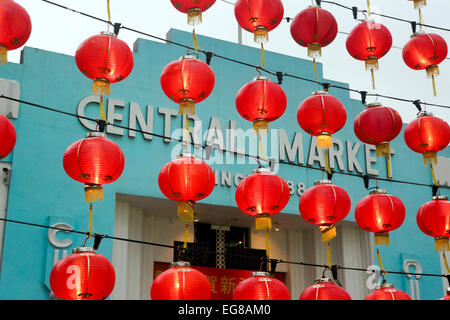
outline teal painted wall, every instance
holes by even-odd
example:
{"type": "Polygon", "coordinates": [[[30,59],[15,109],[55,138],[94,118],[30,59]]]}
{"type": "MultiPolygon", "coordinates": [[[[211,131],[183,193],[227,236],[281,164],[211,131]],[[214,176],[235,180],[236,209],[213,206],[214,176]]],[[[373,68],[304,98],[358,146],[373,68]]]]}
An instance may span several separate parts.
{"type": "MultiPolygon", "coordinates": [[[[75,118],[21,104],[19,118],[13,121],[17,131],[17,143],[13,152],[5,161],[12,162],[12,174],[9,194],[7,218],[47,225],[56,220],[70,222],[75,230],[86,231],[88,227],[88,206],[85,202],[82,185],[72,180],[65,174],[62,164],[63,153],[70,144],[82,138],[88,130],[75,118]]],[[[78,103],[92,92],[92,82],[81,74],[77,68],[73,57],[32,48],[24,48],[22,64],[8,64],[0,68],[0,77],[19,81],[21,85],[21,99],[76,114],[78,103]]],[[[0,281],[0,299],[48,299],[48,275],[51,268],[52,247],[48,244],[46,229],[9,223],[6,226],[0,281]]],[[[129,138],[126,129],[123,136],[109,135],[122,149],[125,155],[125,168],[121,178],[112,184],[104,186],[104,201],[94,203],[94,231],[110,235],[114,233],[115,193],[121,193],[164,198],[158,187],[157,178],[160,168],[171,159],[170,154],[176,143],[165,143],[157,137],[147,142],[139,132],[135,138],[129,138]]],[[[125,108],[116,110],[123,115],[123,120],[115,123],[128,126],[129,102],[139,103],[144,115],[147,105],[154,106],[154,133],[163,134],[164,117],[157,112],[158,107],[177,109],[176,105],[165,96],[160,86],[159,77],[165,65],[187,53],[184,48],[138,38],[135,48],[135,66],[131,75],[121,83],[112,85],[111,98],[126,101],[125,108]]],[[[441,273],[438,254],[434,249],[434,240],[420,232],[416,224],[417,209],[431,198],[431,188],[380,181],[378,186],[399,197],[406,206],[407,216],[402,227],[391,233],[391,246],[381,248],[385,269],[401,271],[403,259],[407,257],[418,259],[425,273],[441,273]]],[[[234,103],[235,96],[240,87],[258,75],[257,70],[213,57],[211,64],[216,76],[215,89],[209,98],[197,105],[196,111],[203,124],[203,130],[208,128],[211,117],[220,118],[223,131],[227,128],[229,120],[236,120],[237,128],[248,129],[252,125],[238,115],[234,103]]],[[[396,151],[392,161],[394,179],[431,184],[430,172],[423,164],[422,157],[408,149],[404,142],[403,131],[391,145],[396,151]]],[[[284,128],[291,142],[295,132],[302,132],[295,117],[298,105],[318,87],[308,82],[285,78],[282,86],[288,96],[288,106],[284,116],[269,125],[271,129],[284,128]]],[[[257,65],[260,59],[260,50],[198,35],[201,48],[257,65]]],[[[304,77],[313,78],[312,66],[310,61],[266,51],[266,68],[275,71],[284,71],[304,77]]],[[[353,120],[363,109],[362,102],[350,99],[348,91],[330,88],[330,93],[343,101],[347,111],[347,125],[334,136],[344,141],[359,142],[353,132],[353,120]]],[[[347,190],[351,198],[352,208],[347,220],[354,221],[355,204],[368,193],[361,178],[335,174],[332,181],[347,190]]],[[[320,171],[281,165],[278,174],[287,180],[305,183],[308,188],[323,176],[320,171]]],[[[421,277],[421,299],[439,299],[442,294],[442,278],[421,277]]],[[[209,197],[201,202],[234,207],[234,187],[229,188],[217,186],[209,197]]],[[[248,164],[225,165],[211,164],[214,170],[247,174],[257,166],[248,164]]],[[[171,29],[171,40],[186,44],[192,44],[191,34],[171,29]]],[[[405,276],[388,274],[386,279],[402,290],[409,290],[405,276]]],[[[113,241],[104,239],[98,252],[111,259],[113,241]]],[[[284,211],[298,216],[298,197],[294,195],[284,211]]],[[[303,132],[304,157],[307,162],[311,137],[303,132]]],[[[81,235],[71,234],[66,237],[75,241],[72,247],[81,246],[86,238],[81,235]]],[[[380,177],[386,177],[385,163],[379,158],[374,168],[380,170],[380,177]]],[[[322,78],[322,64],[318,63],[319,80],[347,87],[346,84],[322,78]]],[[[364,144],[356,156],[365,172],[364,144]]],[[[99,117],[95,104],[87,107],[86,116],[99,117]]],[[[179,128],[182,123],[180,116],[172,121],[172,129],[179,128]]],[[[439,155],[450,157],[448,148],[439,155]]],[[[449,190],[441,190],[441,194],[450,195],[449,190]]],[[[205,60],[204,54],[199,54],[200,59],[205,60]]],[[[347,159],[344,151],[345,168],[347,159]]]]}

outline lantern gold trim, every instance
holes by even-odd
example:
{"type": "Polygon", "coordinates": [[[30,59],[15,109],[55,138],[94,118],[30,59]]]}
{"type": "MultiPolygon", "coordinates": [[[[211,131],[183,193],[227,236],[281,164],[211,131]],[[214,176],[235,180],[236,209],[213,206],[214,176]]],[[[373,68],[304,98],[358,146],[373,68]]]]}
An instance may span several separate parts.
{"type": "Polygon", "coordinates": [[[106,80],[108,79],[99,78],[95,78],[93,82],[93,93],[97,95],[105,95],[109,96],[110,94],[110,81],[106,80]]]}
{"type": "Polygon", "coordinates": [[[84,188],[85,192],[85,201],[86,203],[90,203],[103,200],[103,190],[102,185],[88,184],[86,184],[84,188]]]}
{"type": "Polygon", "coordinates": [[[269,39],[268,34],[268,29],[264,26],[257,26],[254,30],[254,41],[259,44],[268,42],[269,39]]]}
{"type": "Polygon", "coordinates": [[[192,8],[187,11],[187,23],[190,25],[194,26],[198,25],[202,23],[202,10],[199,8],[192,8]]]}

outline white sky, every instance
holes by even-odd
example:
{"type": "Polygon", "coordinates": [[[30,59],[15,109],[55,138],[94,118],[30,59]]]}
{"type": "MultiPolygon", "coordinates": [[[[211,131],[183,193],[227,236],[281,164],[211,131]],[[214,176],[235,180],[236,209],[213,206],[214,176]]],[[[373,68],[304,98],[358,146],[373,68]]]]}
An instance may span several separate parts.
{"type": "MultiPolygon", "coordinates": [[[[394,48],[380,60],[380,68],[375,75],[377,91],[373,92],[371,85],[370,74],[364,70],[364,62],[353,59],[348,53],[345,47],[346,36],[339,33],[334,42],[322,50],[323,57],[318,60],[324,64],[324,78],[349,83],[351,88],[375,93],[432,103],[450,105],[450,60],[446,59],[440,66],[440,75],[437,79],[437,97],[433,96],[431,80],[426,77],[425,71],[414,71],[405,65],[402,58],[402,50],[394,48]]],[[[54,6],[39,0],[15,0],[28,10],[32,20],[33,28],[31,36],[26,46],[73,55],[81,42],[90,36],[106,29],[106,24],[54,6]]],[[[110,0],[112,21],[136,29],[164,38],[167,32],[171,28],[192,32],[192,27],[187,25],[185,15],[175,9],[169,0],[110,0]]],[[[238,27],[234,14],[234,6],[228,3],[236,0],[218,1],[203,15],[203,23],[197,27],[195,33],[229,41],[237,42],[238,27]]],[[[296,44],[290,34],[290,24],[284,20],[278,27],[269,34],[270,42],[264,46],[268,50],[301,58],[307,58],[306,49],[296,44]]],[[[405,0],[371,0],[371,11],[406,19],[418,21],[418,11],[414,9],[412,2],[405,0]]],[[[428,0],[428,6],[423,9],[424,23],[449,28],[450,0],[428,0]]],[[[107,20],[106,0],[52,0],[52,1],[107,20]]],[[[373,16],[377,21],[386,25],[392,33],[394,46],[403,48],[412,33],[410,24],[398,21],[373,16]]],[[[322,7],[334,15],[338,23],[339,31],[348,32],[356,25],[357,21],[353,19],[352,12],[331,4],[323,3],[322,7]]],[[[398,110],[402,116],[404,122],[408,122],[416,118],[417,110],[412,104],[379,98],[379,101],[398,110]]],[[[293,17],[310,4],[312,0],[283,0],[285,11],[285,17],[293,17]]],[[[427,107],[427,110],[450,123],[450,109],[427,107]]],[[[132,46],[139,35],[122,29],[118,36],[132,46]]],[[[360,9],[366,9],[366,0],[334,0],[347,6],[356,6],[360,9]]],[[[253,35],[243,30],[243,45],[254,46],[253,35]]],[[[450,46],[450,32],[424,28],[427,32],[441,34],[450,46]]],[[[9,61],[19,63],[20,49],[9,53],[9,61]]],[[[279,70],[293,74],[301,74],[293,70],[279,70]]],[[[359,94],[351,94],[352,98],[360,99],[359,94]]],[[[266,68],[271,69],[270,61],[266,61],[266,68]]],[[[239,59],[237,54],[231,58],[239,59]]]]}

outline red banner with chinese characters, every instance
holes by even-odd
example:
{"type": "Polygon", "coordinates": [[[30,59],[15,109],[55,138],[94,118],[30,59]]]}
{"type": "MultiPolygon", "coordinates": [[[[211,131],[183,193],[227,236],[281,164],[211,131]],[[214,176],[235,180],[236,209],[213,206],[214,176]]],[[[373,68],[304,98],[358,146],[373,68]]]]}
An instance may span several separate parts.
{"type": "MultiPolygon", "coordinates": [[[[216,268],[192,266],[192,268],[202,272],[209,280],[211,287],[211,300],[232,300],[235,287],[241,281],[249,278],[254,271],[229,269],[220,269],[216,268]]],[[[162,262],[154,262],[154,278],[169,268],[171,264],[162,262]]],[[[275,278],[285,283],[286,279],[286,273],[281,272],[274,273],[274,278],[275,278]]]]}

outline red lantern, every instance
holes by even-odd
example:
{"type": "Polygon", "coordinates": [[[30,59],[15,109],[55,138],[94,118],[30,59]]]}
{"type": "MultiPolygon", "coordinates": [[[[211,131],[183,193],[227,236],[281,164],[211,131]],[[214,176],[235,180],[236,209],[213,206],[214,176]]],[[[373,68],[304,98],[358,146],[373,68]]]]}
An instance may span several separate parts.
{"type": "Polygon", "coordinates": [[[392,195],[388,194],[385,190],[378,189],[370,192],[369,195],[360,200],[357,204],[355,210],[355,219],[359,227],[367,231],[375,233],[375,245],[389,245],[389,232],[399,228],[402,224],[405,218],[405,207],[400,199],[392,195]]]}
{"type": "Polygon", "coordinates": [[[237,0],[234,7],[235,16],[240,27],[254,34],[254,41],[258,43],[267,42],[268,40],[268,33],[277,27],[282,21],[284,13],[284,8],[281,0],[237,0]]]}
{"type": "Polygon", "coordinates": [[[355,119],[354,124],[354,131],[359,140],[360,140],[364,143],[376,146],[377,156],[380,156],[390,154],[390,149],[389,142],[395,139],[401,131],[402,127],[402,119],[399,113],[393,108],[382,106],[382,103],[372,103],[366,105],[366,109],[359,114],[355,119]]]}
{"type": "Polygon", "coordinates": [[[249,121],[253,121],[253,127],[256,131],[261,130],[268,130],[268,123],[280,118],[286,110],[287,102],[286,94],[280,86],[274,82],[270,81],[267,77],[259,76],[252,81],[244,85],[239,91],[236,98],[236,104],[237,110],[242,117],[249,121]]]}
{"type": "Polygon", "coordinates": [[[410,1],[414,1],[414,7],[415,9],[419,9],[427,5],[427,1],[425,0],[408,0],[410,1]]]}
{"type": "Polygon", "coordinates": [[[21,47],[26,43],[30,36],[32,28],[31,20],[26,10],[19,4],[11,0],[6,0],[4,1],[0,1],[0,65],[7,63],[7,52],[21,47]]]}
{"type": "Polygon", "coordinates": [[[432,200],[422,205],[419,209],[416,218],[417,224],[420,230],[427,235],[435,238],[436,251],[449,251],[450,249],[449,241],[450,235],[450,202],[446,196],[439,195],[432,198],[432,200]]]}
{"type": "Polygon", "coordinates": [[[371,292],[364,300],[411,300],[411,299],[408,294],[398,289],[394,288],[393,284],[385,283],[384,284],[378,285],[376,289],[371,292]]]}
{"type": "Polygon", "coordinates": [[[415,152],[423,154],[424,164],[437,163],[437,152],[438,152],[446,148],[450,142],[450,128],[446,121],[434,116],[430,113],[426,112],[422,112],[418,114],[417,118],[407,125],[404,132],[404,139],[409,148],[415,152]]]}
{"type": "Polygon", "coordinates": [[[202,13],[209,9],[215,2],[216,0],[170,0],[173,6],[179,11],[187,14],[187,23],[190,25],[195,26],[202,23],[202,13]]]}
{"type": "Polygon", "coordinates": [[[209,280],[200,272],[190,267],[190,262],[171,262],[171,268],[158,275],[153,281],[150,294],[152,300],[210,300],[211,290],[209,280]]]}
{"type": "Polygon", "coordinates": [[[83,247],[74,249],[72,254],[64,258],[54,265],[50,275],[50,287],[56,297],[65,300],[99,300],[106,299],[111,293],[114,287],[115,281],[115,271],[110,261],[100,254],[94,252],[94,248],[83,247]]]}
{"type": "Polygon", "coordinates": [[[187,154],[180,154],[178,158],[166,164],[161,170],[158,177],[158,182],[161,192],[168,198],[178,202],[178,215],[181,220],[187,222],[193,222],[193,204],[197,201],[201,200],[209,196],[213,190],[215,185],[215,176],[213,171],[208,164],[199,159],[196,159],[193,155],[187,154]]]}
{"type": "Polygon", "coordinates": [[[331,43],[336,37],[338,30],[338,26],[336,20],[333,15],[329,12],[316,5],[312,5],[303,10],[292,20],[290,28],[291,35],[297,44],[308,48],[308,56],[312,58],[321,57],[321,48],[325,47],[331,43]]]}
{"type": "Polygon", "coordinates": [[[305,99],[298,108],[297,115],[298,122],[301,128],[309,134],[313,136],[317,136],[317,144],[319,148],[326,149],[330,148],[332,145],[332,140],[331,135],[343,128],[346,122],[347,116],[344,105],[336,98],[328,94],[324,91],[315,91],[312,96],[305,99]]]}
{"type": "Polygon", "coordinates": [[[352,57],[358,60],[365,61],[366,70],[371,70],[373,87],[375,90],[374,75],[374,70],[378,70],[379,66],[379,59],[386,55],[392,47],[392,37],[390,32],[384,25],[371,20],[365,20],[356,26],[349,34],[346,41],[346,46],[347,50],[352,57]]]}
{"type": "Polygon", "coordinates": [[[439,300],[450,300],[450,286],[448,289],[447,287],[446,295],[439,300]]]}
{"type": "Polygon", "coordinates": [[[133,54],[128,45],[117,37],[114,33],[106,32],[102,32],[98,35],[95,35],[85,40],[78,48],[75,55],[75,61],[80,71],[87,77],[93,80],[93,91],[95,94],[110,95],[110,84],[122,81],[129,76],[133,69],[134,65],[134,59],[133,54]]]}
{"type": "Polygon", "coordinates": [[[278,280],[274,278],[267,272],[251,272],[251,277],[240,282],[236,287],[233,296],[233,300],[290,300],[290,294],[288,289],[285,284],[278,280]]]}
{"type": "Polygon", "coordinates": [[[160,79],[162,89],[169,98],[180,105],[180,114],[192,115],[195,114],[195,104],[205,100],[211,93],[214,87],[215,81],[214,73],[209,65],[191,55],[185,55],[178,60],[170,63],[163,69],[160,79]]]}
{"type": "Polygon", "coordinates": [[[407,44],[403,48],[403,59],[407,66],[415,70],[426,70],[428,77],[432,79],[434,94],[436,97],[435,77],[439,75],[439,64],[444,61],[448,53],[448,48],[445,40],[440,36],[436,34],[420,31],[413,34],[407,44]]]}
{"type": "Polygon", "coordinates": [[[344,219],[349,213],[351,206],[351,201],[346,191],[340,187],[332,184],[332,182],[328,180],[319,180],[314,183],[314,186],[305,191],[302,195],[299,202],[299,210],[303,219],[312,224],[318,225],[322,233],[322,241],[327,242],[336,236],[336,230],[334,224],[344,219]]]}
{"type": "Polygon", "coordinates": [[[10,120],[6,117],[0,114],[0,138],[1,136],[0,143],[0,159],[2,159],[9,155],[13,149],[15,145],[16,141],[16,131],[14,126],[10,120]]]}
{"type": "Polygon", "coordinates": [[[300,296],[299,300],[352,300],[349,294],[342,288],[335,284],[331,279],[325,278],[315,279],[314,284],[305,289],[300,296]]]}
{"type": "Polygon", "coordinates": [[[256,230],[271,228],[271,221],[270,216],[280,212],[288,204],[290,197],[290,192],[289,187],[285,180],[278,176],[270,172],[269,168],[261,168],[254,170],[252,174],[244,178],[239,184],[235,193],[235,199],[240,210],[249,215],[256,217],[256,230]]]}
{"type": "Polygon", "coordinates": [[[65,152],[63,158],[63,165],[66,172],[72,179],[85,184],[85,190],[86,202],[93,202],[103,199],[103,194],[102,185],[111,183],[117,180],[121,175],[123,171],[125,162],[123,153],[118,145],[112,141],[106,138],[106,134],[99,132],[91,132],[86,135],[86,138],[78,141],[70,145],[65,152]]]}

